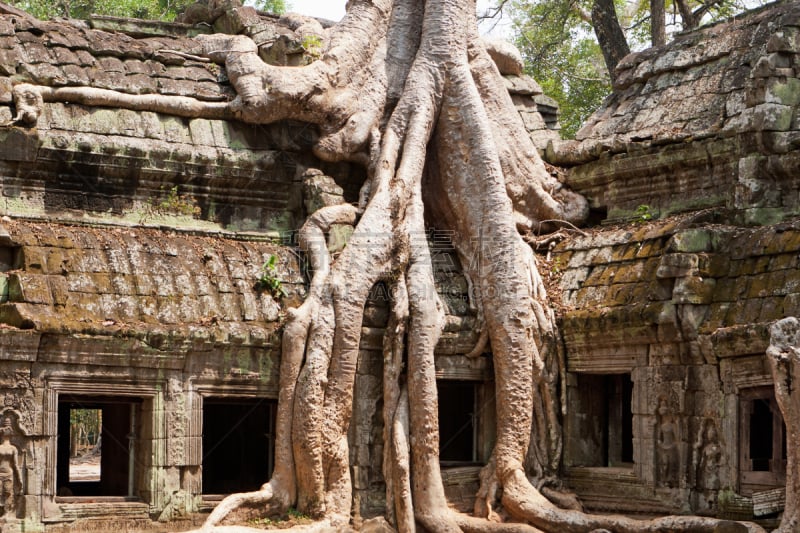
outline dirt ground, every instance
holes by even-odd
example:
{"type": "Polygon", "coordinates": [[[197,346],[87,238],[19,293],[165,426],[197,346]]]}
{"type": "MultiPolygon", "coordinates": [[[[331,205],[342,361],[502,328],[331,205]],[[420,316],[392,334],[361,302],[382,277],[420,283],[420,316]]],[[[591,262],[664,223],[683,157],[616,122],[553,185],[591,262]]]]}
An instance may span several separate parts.
{"type": "Polygon", "coordinates": [[[69,477],[70,481],[86,482],[99,481],[101,472],[100,458],[100,454],[87,454],[82,456],[70,458],[69,471],[69,477]]]}

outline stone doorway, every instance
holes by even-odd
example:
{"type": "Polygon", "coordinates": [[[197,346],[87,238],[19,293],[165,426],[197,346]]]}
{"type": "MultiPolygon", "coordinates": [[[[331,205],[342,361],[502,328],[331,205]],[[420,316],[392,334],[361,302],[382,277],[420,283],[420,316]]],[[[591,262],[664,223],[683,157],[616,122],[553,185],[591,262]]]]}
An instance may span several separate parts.
{"type": "Polygon", "coordinates": [[[632,407],[633,385],[630,374],[594,374],[574,373],[574,385],[568,390],[569,413],[566,426],[567,430],[566,448],[567,466],[604,467],[631,467],[633,463],[633,420],[632,407]]]}
{"type": "Polygon", "coordinates": [[[739,471],[740,491],[743,495],[785,486],[787,455],[786,428],[781,412],[776,402],[773,387],[756,387],[741,390],[739,405],[739,461],[740,467],[739,471]]]}
{"type": "Polygon", "coordinates": [[[256,490],[270,477],[274,466],[274,436],[277,401],[273,399],[254,398],[203,397],[203,419],[202,442],[203,447],[202,476],[203,492],[204,496],[256,490]]]}
{"type": "Polygon", "coordinates": [[[142,399],[134,397],[100,397],[77,395],[63,395],[58,401],[58,429],[56,474],[57,484],[57,497],[88,497],[107,496],[135,498],[136,456],[136,446],[142,399]]]}

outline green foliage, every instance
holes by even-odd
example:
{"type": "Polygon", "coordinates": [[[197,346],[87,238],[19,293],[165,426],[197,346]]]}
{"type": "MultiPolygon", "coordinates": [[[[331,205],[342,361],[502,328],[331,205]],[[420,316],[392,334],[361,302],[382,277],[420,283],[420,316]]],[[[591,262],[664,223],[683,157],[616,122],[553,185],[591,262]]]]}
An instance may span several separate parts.
{"type": "Polygon", "coordinates": [[[180,194],[178,186],[174,186],[166,192],[162,185],[160,198],[149,198],[144,207],[144,211],[139,222],[143,223],[148,219],[159,216],[186,216],[196,218],[201,214],[201,210],[197,203],[196,199],[186,194],[180,194]]]}
{"type": "Polygon", "coordinates": [[[277,262],[277,257],[271,254],[267,261],[262,266],[260,272],[260,276],[255,287],[259,290],[264,290],[269,292],[273,297],[280,298],[286,296],[286,293],[279,278],[276,264],[277,262]]]}
{"type": "MultiPolygon", "coordinates": [[[[172,21],[189,5],[193,4],[196,0],[9,0],[9,3],[41,19],[48,19],[56,17],[65,17],[79,19],[88,19],[92,14],[144,19],[151,20],[172,21]]],[[[257,9],[277,14],[284,14],[292,5],[286,0],[254,0],[253,5],[257,9]]]]}
{"type": "MultiPolygon", "coordinates": [[[[563,0],[539,0],[532,2],[521,0],[512,4],[512,17],[515,23],[516,43],[523,55],[526,65],[526,72],[539,82],[545,93],[558,101],[561,113],[560,118],[563,137],[572,139],[588,115],[599,107],[606,95],[610,94],[610,80],[591,26],[582,20],[574,6],[563,0]]],[[[579,7],[584,10],[592,8],[589,1],[584,1],[584,5],[579,7]]]]}
{"type": "Polygon", "coordinates": [[[82,425],[84,430],[88,434],[93,434],[95,437],[99,435],[100,431],[101,417],[102,411],[99,409],[70,409],[70,425],[75,426],[82,425]]]}
{"type": "Polygon", "coordinates": [[[654,215],[649,205],[643,204],[636,207],[635,213],[635,221],[641,223],[649,221],[653,219],[654,215]]]}
{"type": "Polygon", "coordinates": [[[73,454],[86,447],[95,445],[100,437],[102,426],[102,409],[70,409],[69,413],[71,444],[71,451],[73,454]]]}
{"type": "Polygon", "coordinates": [[[309,34],[304,37],[301,44],[303,48],[309,56],[313,59],[318,59],[322,52],[322,48],[323,44],[320,36],[313,34],[309,34]]]}
{"type": "Polygon", "coordinates": [[[193,4],[195,0],[10,0],[11,4],[30,13],[40,19],[49,19],[55,17],[66,17],[80,19],[87,19],[91,14],[168,21],[172,21],[187,5],[193,4]]]}
{"type": "Polygon", "coordinates": [[[291,507],[287,510],[287,514],[289,518],[300,521],[310,520],[309,516],[299,511],[293,507],[291,507]]]}
{"type": "Polygon", "coordinates": [[[267,12],[277,14],[282,14],[288,11],[291,7],[291,3],[284,0],[255,0],[253,4],[256,9],[267,12]]]}
{"type": "Polygon", "coordinates": [[[292,507],[289,508],[284,516],[253,518],[248,520],[248,525],[258,528],[267,529],[284,529],[295,526],[308,524],[314,521],[310,517],[302,513],[292,507]]]}
{"type": "Polygon", "coordinates": [[[270,517],[263,517],[261,518],[253,518],[248,520],[247,522],[249,526],[253,527],[270,528],[276,525],[278,523],[270,517]]]}
{"type": "Polygon", "coordinates": [[[559,257],[557,257],[553,259],[550,271],[551,271],[551,274],[557,274],[561,273],[562,269],[561,261],[559,257]]]}

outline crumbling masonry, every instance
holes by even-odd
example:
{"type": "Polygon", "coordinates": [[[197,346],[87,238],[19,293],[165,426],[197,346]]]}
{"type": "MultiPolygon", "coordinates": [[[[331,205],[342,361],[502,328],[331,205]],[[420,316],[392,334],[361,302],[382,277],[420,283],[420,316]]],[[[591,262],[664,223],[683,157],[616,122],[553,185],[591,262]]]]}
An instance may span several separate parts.
{"type": "MultiPolygon", "coordinates": [[[[323,163],[310,154],[316,130],[295,121],[254,127],[228,117],[190,118],[113,106],[84,105],[52,90],[88,86],[131,95],[160,94],[224,103],[234,96],[223,69],[202,59],[194,34],[212,31],[254,34],[263,60],[299,65],[311,58],[303,36],[323,29],[319,22],[277,18],[242,8],[218,13],[211,25],[166,24],[97,17],[89,21],[40,22],[22,14],[0,14],[0,360],[0,469],[3,531],[61,531],[148,526],[153,519],[189,527],[196,513],[211,510],[222,494],[255,488],[268,477],[279,359],[279,331],[286,309],[303,301],[307,280],[302,258],[293,251],[293,233],[316,206],[355,201],[365,172],[356,165],[323,163]],[[100,409],[104,420],[99,481],[77,482],[69,475],[70,411],[100,409]],[[34,87],[29,116],[22,87],[34,87]]],[[[563,169],[566,183],[589,199],[596,225],[585,232],[570,232],[543,257],[553,287],[559,291],[566,362],[563,376],[564,480],[588,509],[629,513],[696,513],[775,524],[785,501],[787,440],[766,355],[772,322],[800,314],[800,77],[800,5],[787,1],[680,37],[666,47],[633,54],[620,63],[615,92],[572,142],[558,140],[555,104],[512,63],[499,61],[528,130],[549,162],[563,169]]],[[[469,287],[446,234],[431,232],[438,288],[447,308],[447,325],[437,348],[443,472],[452,506],[471,511],[481,467],[494,442],[491,353],[467,359],[479,338],[469,287]]],[[[378,285],[365,313],[350,437],[356,521],[383,513],[385,502],[381,465],[381,352],[389,295],[378,285]]],[[[351,229],[343,224],[330,232],[329,250],[341,250],[351,229]]]]}

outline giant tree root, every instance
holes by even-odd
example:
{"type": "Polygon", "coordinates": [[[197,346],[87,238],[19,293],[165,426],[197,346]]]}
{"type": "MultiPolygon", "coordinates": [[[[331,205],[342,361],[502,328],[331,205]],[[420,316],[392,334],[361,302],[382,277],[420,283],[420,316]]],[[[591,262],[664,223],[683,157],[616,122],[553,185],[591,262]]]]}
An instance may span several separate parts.
{"type": "Polygon", "coordinates": [[[774,381],[775,397],[784,419],[786,430],[787,453],[786,490],[785,507],[780,527],[777,531],[781,533],[788,533],[800,530],[800,471],[800,399],[800,328],[800,321],[793,317],[789,317],[775,323],[771,328],[770,346],[767,350],[767,357],[774,381]]]}

